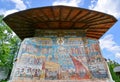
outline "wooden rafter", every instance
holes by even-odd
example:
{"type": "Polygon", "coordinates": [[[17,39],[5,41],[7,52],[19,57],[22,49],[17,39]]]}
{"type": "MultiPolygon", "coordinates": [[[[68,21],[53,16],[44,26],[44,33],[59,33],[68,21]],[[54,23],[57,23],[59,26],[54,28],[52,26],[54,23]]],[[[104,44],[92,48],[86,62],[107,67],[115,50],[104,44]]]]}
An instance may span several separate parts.
{"type": "Polygon", "coordinates": [[[35,34],[36,29],[46,29],[55,30],[59,29],[64,30],[69,30],[74,29],[74,31],[78,30],[82,30],[86,31],[86,36],[90,38],[92,38],[99,39],[113,24],[117,21],[113,16],[103,13],[91,10],[81,8],[66,6],[47,6],[49,7],[44,7],[36,8],[25,10],[11,14],[7,16],[3,19],[13,30],[21,39],[25,39],[24,38],[29,36],[30,37],[34,36],[35,34]],[[25,34],[26,33],[28,34],[25,34]]]}

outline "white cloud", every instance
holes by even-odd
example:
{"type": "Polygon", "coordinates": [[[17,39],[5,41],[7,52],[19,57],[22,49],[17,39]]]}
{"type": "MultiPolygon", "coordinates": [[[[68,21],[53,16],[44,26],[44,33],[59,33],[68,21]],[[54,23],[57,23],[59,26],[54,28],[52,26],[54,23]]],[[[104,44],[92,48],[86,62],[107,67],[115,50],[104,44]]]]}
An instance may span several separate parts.
{"type": "Polygon", "coordinates": [[[120,53],[116,53],[115,57],[118,58],[120,58],[120,53]]]}
{"type": "Polygon", "coordinates": [[[14,3],[15,3],[15,7],[17,8],[14,9],[23,10],[27,8],[23,1],[21,0],[9,0],[14,3]]]}
{"type": "Polygon", "coordinates": [[[8,0],[15,4],[15,8],[7,10],[5,9],[0,9],[0,15],[8,16],[6,15],[11,14],[13,14],[11,13],[17,12],[21,10],[25,10],[27,8],[27,4],[26,6],[22,0],[8,0]]]}
{"type": "Polygon", "coordinates": [[[89,9],[93,9],[94,8],[96,3],[97,3],[97,0],[91,0],[91,6],[90,4],[89,9]]]}
{"type": "Polygon", "coordinates": [[[102,50],[105,49],[113,54],[115,54],[113,55],[117,58],[120,58],[120,47],[114,40],[114,38],[112,34],[108,34],[110,35],[107,35],[98,41],[100,41],[100,46],[102,50]]]}
{"type": "Polygon", "coordinates": [[[4,17],[8,15],[19,11],[19,10],[16,9],[6,10],[1,9],[0,11],[0,15],[4,15],[4,17]]]}
{"type": "Polygon", "coordinates": [[[120,0],[97,0],[99,1],[95,0],[92,0],[91,2],[91,6],[90,4],[89,8],[94,10],[103,12],[109,14],[110,14],[116,17],[116,18],[120,18],[120,7],[119,9],[120,4],[120,0]],[[93,3],[93,1],[94,1],[94,2],[93,3]]]}
{"type": "Polygon", "coordinates": [[[10,10],[5,11],[4,16],[6,16],[13,13],[20,11],[16,9],[12,9],[10,10]]]}
{"type": "Polygon", "coordinates": [[[31,7],[31,2],[27,0],[26,0],[25,4],[26,3],[28,7],[31,7]]]}
{"type": "Polygon", "coordinates": [[[53,2],[53,5],[62,5],[73,6],[78,7],[80,3],[82,3],[83,0],[55,0],[57,1],[53,2]]]}
{"type": "Polygon", "coordinates": [[[103,50],[105,48],[109,51],[116,51],[117,49],[117,52],[120,48],[120,46],[117,46],[117,45],[113,39],[113,34],[112,36],[111,34],[106,36],[102,39],[100,39],[100,45],[103,50]]]}
{"type": "Polygon", "coordinates": [[[2,15],[6,12],[5,11],[4,9],[0,9],[0,15],[2,15]]]}

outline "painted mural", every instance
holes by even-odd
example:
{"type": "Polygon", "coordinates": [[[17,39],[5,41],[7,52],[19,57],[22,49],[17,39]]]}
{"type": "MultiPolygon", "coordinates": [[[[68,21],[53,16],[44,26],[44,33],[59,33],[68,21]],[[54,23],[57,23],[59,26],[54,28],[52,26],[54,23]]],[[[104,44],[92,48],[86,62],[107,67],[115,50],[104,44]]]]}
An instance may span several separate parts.
{"type": "Polygon", "coordinates": [[[85,43],[81,37],[75,37],[71,38],[67,37],[51,37],[47,38],[39,37],[35,37],[33,38],[27,38],[22,42],[18,56],[16,64],[12,77],[14,79],[29,79],[48,80],[78,80],[95,78],[99,79],[103,79],[108,78],[108,75],[106,66],[100,52],[99,45],[99,44],[97,40],[86,39],[86,41],[85,43]]]}

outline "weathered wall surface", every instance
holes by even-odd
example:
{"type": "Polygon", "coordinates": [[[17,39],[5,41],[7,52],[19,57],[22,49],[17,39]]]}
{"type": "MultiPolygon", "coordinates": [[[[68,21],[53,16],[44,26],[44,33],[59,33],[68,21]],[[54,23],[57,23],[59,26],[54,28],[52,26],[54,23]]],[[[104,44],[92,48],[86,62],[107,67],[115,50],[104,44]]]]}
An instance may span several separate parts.
{"type": "Polygon", "coordinates": [[[56,82],[76,82],[78,79],[79,81],[77,82],[84,82],[84,80],[87,80],[87,82],[104,82],[106,78],[107,79],[109,78],[108,71],[107,66],[106,68],[105,62],[101,55],[99,47],[99,42],[96,40],[89,39],[85,39],[81,37],[38,37],[34,38],[28,38],[26,39],[22,42],[18,56],[18,59],[14,67],[11,78],[13,81],[14,82],[30,82],[29,80],[36,82],[40,81],[40,80],[44,82],[49,82],[47,81],[53,82],[53,80],[56,82]]]}

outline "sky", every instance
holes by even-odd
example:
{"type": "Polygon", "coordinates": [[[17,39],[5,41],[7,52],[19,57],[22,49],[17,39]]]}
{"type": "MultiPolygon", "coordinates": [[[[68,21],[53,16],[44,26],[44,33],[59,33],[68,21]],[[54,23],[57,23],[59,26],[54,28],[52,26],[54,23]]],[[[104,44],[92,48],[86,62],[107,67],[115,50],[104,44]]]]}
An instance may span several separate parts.
{"type": "Polygon", "coordinates": [[[118,20],[104,35],[99,39],[100,43],[100,47],[102,52],[102,54],[104,58],[113,60],[119,63],[120,63],[120,33],[119,35],[120,27],[120,7],[119,9],[120,4],[120,0],[0,0],[0,14],[4,14],[2,15],[7,16],[9,14],[20,11],[32,8],[47,6],[62,5],[72,6],[77,7],[84,8],[97,11],[105,13],[112,15],[118,20]]]}

